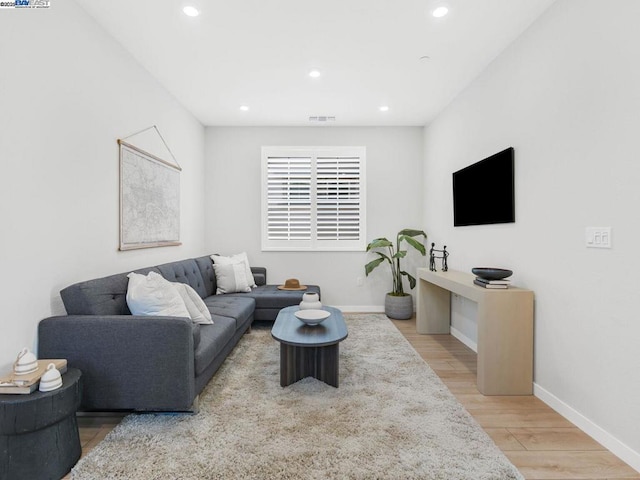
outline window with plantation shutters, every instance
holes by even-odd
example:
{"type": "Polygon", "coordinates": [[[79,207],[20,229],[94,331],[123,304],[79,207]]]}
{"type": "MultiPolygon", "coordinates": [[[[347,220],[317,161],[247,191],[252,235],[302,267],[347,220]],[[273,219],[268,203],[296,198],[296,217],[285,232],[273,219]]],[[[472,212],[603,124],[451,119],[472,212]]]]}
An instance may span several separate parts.
{"type": "Polygon", "coordinates": [[[262,147],[263,190],[262,201],[262,250],[364,250],[365,243],[365,147],[262,147]]]}

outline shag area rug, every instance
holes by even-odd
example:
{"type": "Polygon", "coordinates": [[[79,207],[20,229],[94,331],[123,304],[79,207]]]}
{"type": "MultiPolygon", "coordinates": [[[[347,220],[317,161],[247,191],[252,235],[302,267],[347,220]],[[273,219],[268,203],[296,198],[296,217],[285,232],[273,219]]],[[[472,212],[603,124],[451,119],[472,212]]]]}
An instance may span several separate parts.
{"type": "Polygon", "coordinates": [[[131,414],[73,468],[73,479],[387,479],[498,480],[523,478],[388,319],[381,314],[345,315],[350,335],[340,345],[340,387],[336,389],[312,378],[307,378],[283,389],[279,383],[279,343],[272,338],[268,328],[256,328],[243,338],[200,396],[199,414],[131,414]]]}

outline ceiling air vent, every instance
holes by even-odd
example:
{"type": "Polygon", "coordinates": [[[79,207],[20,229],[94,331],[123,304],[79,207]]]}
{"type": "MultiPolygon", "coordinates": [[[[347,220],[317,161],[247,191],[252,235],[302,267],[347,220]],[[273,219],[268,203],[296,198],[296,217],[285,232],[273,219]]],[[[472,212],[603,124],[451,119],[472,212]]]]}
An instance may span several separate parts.
{"type": "Polygon", "coordinates": [[[309,119],[310,122],[331,122],[336,120],[335,116],[310,116],[309,119]]]}

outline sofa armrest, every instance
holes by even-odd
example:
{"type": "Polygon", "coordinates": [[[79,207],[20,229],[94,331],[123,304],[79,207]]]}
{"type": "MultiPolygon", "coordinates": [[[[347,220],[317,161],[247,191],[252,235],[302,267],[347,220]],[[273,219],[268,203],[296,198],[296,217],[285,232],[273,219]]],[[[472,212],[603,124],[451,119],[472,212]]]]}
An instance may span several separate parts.
{"type": "Polygon", "coordinates": [[[251,270],[255,281],[257,286],[266,285],[267,283],[267,272],[265,267],[251,267],[251,270]]]}
{"type": "Polygon", "coordinates": [[[190,408],[195,397],[194,366],[194,346],[191,322],[188,318],[139,316],[125,315],[103,316],[70,315],[51,317],[41,320],[38,327],[38,352],[40,358],[66,358],[70,367],[80,368],[83,375],[83,387],[81,410],[186,410],[190,408]]]}

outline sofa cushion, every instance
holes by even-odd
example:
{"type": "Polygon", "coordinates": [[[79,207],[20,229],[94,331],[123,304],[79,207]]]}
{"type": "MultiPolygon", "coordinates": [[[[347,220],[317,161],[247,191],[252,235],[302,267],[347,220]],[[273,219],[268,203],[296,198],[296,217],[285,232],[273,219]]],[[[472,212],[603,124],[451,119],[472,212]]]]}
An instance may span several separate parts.
{"type": "Polygon", "coordinates": [[[217,289],[216,294],[223,294],[241,292],[251,292],[251,286],[249,282],[254,280],[252,276],[250,281],[246,275],[245,265],[240,262],[227,264],[218,264],[214,263],[214,269],[216,276],[217,289]]]}
{"type": "Polygon", "coordinates": [[[249,296],[242,297],[238,296],[216,295],[212,295],[203,300],[211,312],[215,324],[216,319],[215,315],[219,315],[236,319],[237,323],[236,328],[240,328],[252,317],[255,307],[255,300],[249,296]]]}
{"type": "Polygon", "coordinates": [[[228,265],[233,264],[240,263],[244,266],[245,276],[249,287],[252,288],[256,286],[256,285],[248,259],[246,252],[241,252],[241,253],[228,257],[215,254],[210,256],[214,263],[214,270],[216,265],[228,265]]]}
{"type": "Polygon", "coordinates": [[[200,324],[194,323],[192,321],[192,333],[194,345],[194,350],[197,350],[201,340],[200,324]]]}
{"type": "Polygon", "coordinates": [[[236,328],[236,319],[218,315],[213,315],[214,323],[209,325],[200,325],[200,341],[198,346],[195,350],[194,367],[196,376],[203,372],[234,335],[236,328]]]}
{"type": "Polygon", "coordinates": [[[205,297],[207,293],[206,287],[199,268],[194,259],[187,259],[157,266],[157,268],[165,279],[171,282],[180,282],[190,285],[201,297],[205,297]]]}
{"type": "Polygon", "coordinates": [[[143,275],[132,272],[127,275],[129,279],[126,298],[127,304],[130,310],[133,315],[154,316],[170,316],[191,318],[188,310],[180,294],[172,284],[156,272],[151,272],[147,275],[143,275]]]}
{"type": "Polygon", "coordinates": [[[173,287],[174,287],[181,297],[188,311],[190,318],[194,323],[205,324],[209,324],[213,323],[211,316],[211,314],[201,298],[195,290],[188,284],[180,282],[170,282],[173,287]]]}

